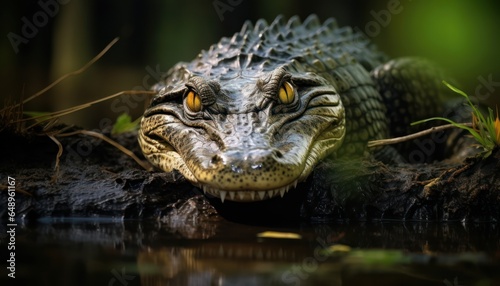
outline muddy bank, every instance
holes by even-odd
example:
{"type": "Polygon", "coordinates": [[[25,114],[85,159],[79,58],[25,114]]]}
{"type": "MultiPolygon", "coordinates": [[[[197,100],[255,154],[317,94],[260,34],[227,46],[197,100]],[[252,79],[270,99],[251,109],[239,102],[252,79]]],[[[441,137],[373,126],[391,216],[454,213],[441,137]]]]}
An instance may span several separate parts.
{"type": "MultiPolygon", "coordinates": [[[[300,184],[296,190],[285,197],[260,203],[222,203],[217,199],[205,199],[200,191],[184,180],[179,174],[145,170],[130,158],[106,143],[94,138],[82,135],[60,138],[64,148],[58,173],[54,171],[57,146],[46,136],[21,137],[4,130],[1,135],[0,155],[2,159],[0,170],[1,185],[0,204],[7,205],[7,175],[16,179],[16,214],[18,219],[29,221],[44,217],[105,217],[151,219],[166,221],[176,218],[181,220],[218,219],[217,212],[227,218],[237,220],[246,218],[267,219],[274,218],[277,222],[301,219],[317,221],[332,220],[377,220],[381,219],[439,221],[463,220],[468,221],[496,221],[500,216],[500,153],[498,149],[487,159],[472,158],[458,163],[441,163],[421,165],[390,166],[368,160],[346,162],[340,161],[325,161],[318,166],[307,182],[300,184]]],[[[123,134],[114,139],[141,156],[134,134],[123,134]]],[[[0,216],[5,219],[7,215],[6,208],[0,208],[0,216]]]]}
{"type": "Polygon", "coordinates": [[[304,206],[308,216],[317,217],[328,217],[336,219],[352,219],[356,220],[373,219],[405,220],[418,221],[497,221],[500,216],[500,153],[498,148],[491,156],[483,160],[478,157],[470,158],[458,163],[450,163],[442,162],[433,164],[417,165],[389,166],[374,162],[367,161],[357,162],[344,162],[340,164],[333,164],[325,163],[320,165],[314,174],[312,191],[308,193],[304,206]]]}
{"type": "MultiPolygon", "coordinates": [[[[16,179],[16,213],[18,218],[33,219],[44,217],[60,217],[67,216],[137,218],[158,218],[169,212],[176,201],[185,201],[198,192],[179,175],[175,173],[149,172],[143,169],[133,160],[105,142],[88,136],[78,135],[60,139],[65,151],[61,157],[59,171],[54,171],[57,145],[45,136],[32,136],[28,138],[20,138],[4,131],[1,138],[11,138],[11,140],[2,140],[1,155],[3,159],[0,172],[2,185],[6,185],[8,175],[16,179]]],[[[115,138],[118,142],[139,154],[134,134],[127,134],[115,138]]],[[[0,192],[2,204],[6,205],[7,191],[0,192]]],[[[6,209],[0,208],[1,217],[6,218],[6,209]]]]}

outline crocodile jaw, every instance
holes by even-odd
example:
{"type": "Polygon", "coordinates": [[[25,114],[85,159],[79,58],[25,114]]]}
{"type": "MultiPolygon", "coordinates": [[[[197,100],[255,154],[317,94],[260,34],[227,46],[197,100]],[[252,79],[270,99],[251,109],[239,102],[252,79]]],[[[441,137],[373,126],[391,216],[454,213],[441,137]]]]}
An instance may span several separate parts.
{"type": "Polygon", "coordinates": [[[295,188],[297,184],[298,179],[291,184],[280,188],[270,190],[256,191],[249,190],[235,191],[227,191],[215,189],[210,187],[206,185],[201,185],[200,188],[203,189],[204,193],[213,196],[220,198],[223,203],[227,199],[231,201],[246,202],[259,201],[269,199],[280,196],[281,198],[290,190],[295,188]]]}

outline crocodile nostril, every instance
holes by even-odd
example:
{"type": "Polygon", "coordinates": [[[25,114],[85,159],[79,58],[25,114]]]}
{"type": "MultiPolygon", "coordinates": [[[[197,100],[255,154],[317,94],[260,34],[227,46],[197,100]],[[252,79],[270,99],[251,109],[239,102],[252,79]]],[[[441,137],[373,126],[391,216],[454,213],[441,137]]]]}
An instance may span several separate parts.
{"type": "Polygon", "coordinates": [[[219,164],[222,160],[222,158],[218,155],[214,155],[211,159],[211,164],[215,165],[219,164]]]}
{"type": "Polygon", "coordinates": [[[278,158],[283,158],[283,154],[278,150],[275,150],[277,151],[274,151],[274,155],[278,158]]]}

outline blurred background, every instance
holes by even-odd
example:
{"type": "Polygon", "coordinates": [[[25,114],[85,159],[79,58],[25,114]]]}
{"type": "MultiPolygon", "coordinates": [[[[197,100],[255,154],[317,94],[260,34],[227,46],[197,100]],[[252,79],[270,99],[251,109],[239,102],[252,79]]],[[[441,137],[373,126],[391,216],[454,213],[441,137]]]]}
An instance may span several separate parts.
{"type": "MultiPolygon", "coordinates": [[[[221,38],[239,31],[244,21],[263,18],[270,22],[280,13],[287,17],[298,15],[303,19],[313,12],[323,21],[334,16],[341,26],[349,25],[364,33],[391,57],[420,56],[432,60],[450,72],[470,95],[477,94],[489,104],[499,103],[500,73],[498,19],[499,1],[430,1],[392,0],[374,1],[266,0],[154,1],[41,0],[35,1],[4,1],[0,12],[1,28],[0,58],[1,106],[8,99],[17,101],[30,96],[63,75],[80,68],[103,49],[113,38],[120,37],[119,42],[98,61],[84,73],[68,79],[42,96],[27,104],[24,110],[39,111],[55,111],[93,100],[124,90],[150,89],[159,76],[179,61],[190,61],[203,49],[207,49],[221,38]]],[[[142,114],[146,100],[140,96],[129,96],[101,103],[92,108],[64,117],[65,122],[88,128],[101,128],[103,122],[113,121],[124,111],[136,118],[142,114]]]]}

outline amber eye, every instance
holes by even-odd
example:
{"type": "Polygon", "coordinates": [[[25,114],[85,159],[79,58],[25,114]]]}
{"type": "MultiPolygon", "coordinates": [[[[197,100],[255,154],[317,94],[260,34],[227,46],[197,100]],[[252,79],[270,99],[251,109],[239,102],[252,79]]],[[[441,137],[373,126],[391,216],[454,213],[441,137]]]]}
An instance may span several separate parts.
{"type": "Polygon", "coordinates": [[[200,96],[195,92],[191,90],[190,90],[187,95],[185,100],[186,104],[190,111],[194,112],[198,112],[201,111],[202,107],[201,100],[200,96]]]}
{"type": "Polygon", "coordinates": [[[279,97],[280,101],[284,104],[289,104],[293,102],[295,97],[295,94],[294,89],[291,83],[287,81],[285,82],[284,82],[280,88],[279,93],[279,97]]]}

